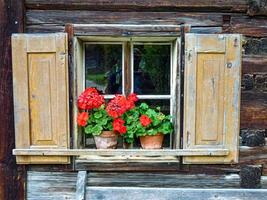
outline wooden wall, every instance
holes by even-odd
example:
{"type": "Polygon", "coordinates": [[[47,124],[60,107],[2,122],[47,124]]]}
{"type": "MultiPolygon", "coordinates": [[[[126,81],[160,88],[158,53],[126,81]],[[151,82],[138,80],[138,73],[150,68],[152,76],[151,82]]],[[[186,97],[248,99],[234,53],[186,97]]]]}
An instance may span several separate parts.
{"type": "Polygon", "coordinates": [[[18,166],[16,165],[14,156],[12,156],[12,149],[14,148],[15,138],[14,130],[13,107],[12,80],[11,46],[11,37],[10,37],[12,33],[23,32],[24,25],[23,21],[24,17],[24,6],[23,1],[13,0],[1,0],[0,3],[0,108],[1,112],[0,117],[0,200],[15,200],[24,199],[24,181],[25,171],[24,166],[18,166]]]}
{"type": "MultiPolygon", "coordinates": [[[[245,36],[244,44],[241,107],[241,135],[244,139],[243,144],[251,146],[258,146],[263,145],[267,127],[267,4],[266,0],[189,0],[185,1],[161,0],[77,0],[27,0],[23,1],[13,0],[0,0],[0,81],[0,104],[1,108],[0,125],[0,199],[19,199],[24,197],[23,189],[24,167],[18,168],[15,164],[11,151],[14,146],[14,137],[12,91],[12,76],[10,42],[10,33],[23,32],[25,22],[25,32],[32,33],[56,32],[63,31],[66,23],[89,23],[95,23],[162,24],[190,24],[194,33],[240,33],[245,36]],[[23,14],[25,4],[25,16],[23,14]]],[[[241,164],[263,164],[264,174],[267,174],[267,147],[262,147],[241,148],[240,164],[232,166],[215,165],[211,166],[183,166],[183,169],[171,168],[167,165],[153,167],[154,171],[164,171],[168,170],[199,173],[208,172],[216,173],[221,171],[225,172],[238,170],[241,164]]],[[[105,165],[101,170],[116,171],[120,169],[130,171],[148,171],[150,167],[124,164],[116,165],[105,165]]],[[[60,167],[50,166],[45,170],[69,170],[69,166],[60,167]]],[[[101,169],[97,166],[92,164],[91,169],[96,171],[101,169]]]]}
{"type": "MultiPolygon", "coordinates": [[[[242,79],[241,112],[241,128],[242,130],[240,135],[243,139],[242,144],[249,146],[259,146],[264,145],[267,125],[267,23],[266,0],[228,0],[224,1],[216,0],[189,0],[185,1],[159,0],[149,0],[145,1],[139,0],[100,0],[96,1],[92,0],[85,0],[81,1],[73,0],[45,0],[26,0],[26,15],[25,24],[26,32],[30,33],[51,32],[64,31],[65,24],[69,23],[78,24],[143,24],[152,24],[156,25],[165,24],[190,24],[192,33],[240,33],[244,35],[244,45],[242,79]]],[[[232,166],[215,165],[209,166],[184,166],[180,171],[207,172],[215,173],[220,171],[225,172],[228,170],[234,171],[244,164],[267,164],[267,155],[261,153],[266,151],[266,147],[241,148],[240,164],[232,166]]],[[[128,170],[137,171],[135,170],[147,171],[152,170],[151,167],[131,164],[105,165],[100,169],[96,164],[92,163],[82,167],[97,171],[128,170]]],[[[153,165],[153,171],[175,170],[179,170],[177,166],[172,167],[164,165],[153,165]]],[[[267,174],[267,165],[265,170],[267,174]]]]}

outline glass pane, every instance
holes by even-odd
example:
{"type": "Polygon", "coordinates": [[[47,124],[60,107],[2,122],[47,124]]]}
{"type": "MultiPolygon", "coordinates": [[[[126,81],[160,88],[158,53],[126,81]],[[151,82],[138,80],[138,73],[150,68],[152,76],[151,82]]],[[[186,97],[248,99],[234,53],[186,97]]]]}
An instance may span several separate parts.
{"type": "Polygon", "coordinates": [[[122,44],[86,44],[85,47],[85,83],[86,87],[95,87],[99,90],[104,94],[115,94],[122,93],[122,44]]]}
{"type": "Polygon", "coordinates": [[[171,45],[134,45],[134,93],[145,95],[143,94],[159,94],[163,95],[170,94],[170,51],[171,45]]]}

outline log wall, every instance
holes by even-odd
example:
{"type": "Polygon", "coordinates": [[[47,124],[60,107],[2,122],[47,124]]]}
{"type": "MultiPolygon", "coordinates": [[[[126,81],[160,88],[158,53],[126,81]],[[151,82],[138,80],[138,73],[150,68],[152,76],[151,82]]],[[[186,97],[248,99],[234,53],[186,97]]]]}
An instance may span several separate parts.
{"type": "Polygon", "coordinates": [[[17,199],[24,199],[24,184],[25,170],[24,166],[20,166],[16,165],[14,156],[12,156],[12,149],[14,148],[15,138],[14,130],[13,107],[12,80],[11,46],[11,37],[10,37],[12,33],[23,32],[24,26],[24,6],[23,1],[11,0],[1,0],[0,3],[0,106],[1,110],[0,119],[0,200],[17,199]]]}
{"type": "MultiPolygon", "coordinates": [[[[131,0],[117,0],[99,1],[89,0],[79,1],[69,0],[65,1],[61,0],[26,0],[26,33],[54,32],[63,31],[66,23],[79,24],[152,24],[156,25],[167,24],[191,24],[191,32],[198,33],[240,33],[244,35],[243,48],[242,92],[241,97],[241,136],[243,140],[241,144],[252,146],[264,145],[267,125],[267,17],[265,0],[233,0],[229,1],[211,0],[201,0],[175,1],[167,0],[163,1],[157,0],[152,1],[131,0]]],[[[241,152],[239,165],[230,166],[226,165],[196,166],[197,165],[179,167],[165,164],[158,164],[150,168],[146,165],[134,164],[121,164],[114,165],[106,164],[100,169],[97,164],[92,163],[80,165],[81,169],[99,170],[102,171],[123,170],[142,171],[157,170],[161,171],[168,170],[202,172],[208,172],[215,173],[238,170],[242,164],[262,164],[264,168],[264,174],[267,170],[265,166],[267,157],[261,153],[265,151],[266,147],[257,147],[255,148],[243,148],[241,152]]]]}
{"type": "MultiPolygon", "coordinates": [[[[103,164],[101,169],[93,163],[86,167],[94,171],[148,171],[152,169],[156,171],[166,171],[204,173],[223,173],[239,171],[241,165],[250,164],[258,164],[263,165],[263,173],[267,175],[267,159],[266,146],[264,146],[267,126],[267,7],[267,0],[189,0],[185,1],[161,0],[85,0],[27,0],[23,1],[11,0],[1,0],[0,5],[0,102],[1,109],[0,125],[0,199],[23,199],[24,195],[23,185],[25,172],[24,166],[18,168],[15,164],[11,151],[14,147],[13,109],[12,96],[12,78],[10,38],[11,34],[17,32],[23,32],[25,23],[25,33],[64,32],[65,23],[83,24],[90,23],[144,24],[191,24],[191,32],[198,33],[240,33],[244,35],[244,43],[241,106],[241,135],[243,139],[242,144],[259,147],[241,148],[240,165],[210,165],[201,166],[195,165],[179,167],[169,164],[150,165],[121,163],[116,165],[110,164],[103,164]],[[25,15],[23,14],[25,5],[25,15]]],[[[35,170],[67,171],[71,170],[71,166],[49,166],[43,167],[34,166],[35,170]]]]}

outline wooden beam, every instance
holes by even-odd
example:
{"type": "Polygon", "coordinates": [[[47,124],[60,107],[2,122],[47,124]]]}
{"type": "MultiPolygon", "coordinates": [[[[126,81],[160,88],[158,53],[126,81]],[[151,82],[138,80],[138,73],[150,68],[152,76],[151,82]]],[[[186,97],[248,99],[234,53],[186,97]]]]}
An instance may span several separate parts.
{"type": "Polygon", "coordinates": [[[25,156],[29,155],[34,156],[54,156],[58,155],[63,156],[70,156],[93,155],[99,155],[106,156],[119,155],[136,156],[140,155],[145,156],[197,156],[195,155],[202,156],[224,156],[229,154],[227,153],[229,153],[227,149],[208,149],[210,150],[204,149],[190,149],[164,150],[153,150],[131,149],[106,149],[108,150],[102,149],[14,149],[13,151],[13,155],[20,156],[25,156]]]}
{"type": "Polygon", "coordinates": [[[207,27],[209,26],[213,27],[222,25],[223,15],[222,13],[211,13],[189,12],[156,12],[119,12],[118,10],[112,11],[89,11],[91,12],[80,10],[56,10],[27,10],[26,14],[27,26],[36,25],[45,25],[50,26],[56,24],[63,26],[67,23],[78,24],[109,24],[113,23],[122,24],[150,24],[161,25],[173,24],[177,25],[182,24],[189,24],[192,26],[203,26],[207,27]]]}
{"type": "Polygon", "coordinates": [[[0,81],[0,105],[1,109],[0,120],[0,186],[0,199],[13,199],[20,200],[24,199],[25,193],[24,185],[25,179],[26,171],[24,166],[17,166],[15,160],[14,156],[12,156],[12,149],[14,148],[15,138],[13,111],[12,72],[11,45],[11,33],[20,33],[24,31],[24,1],[12,0],[2,0],[0,3],[0,81]]]}
{"type": "Polygon", "coordinates": [[[153,188],[137,187],[86,187],[87,193],[86,199],[91,200],[98,200],[101,195],[101,200],[107,200],[128,199],[130,196],[132,200],[155,199],[163,199],[174,200],[178,199],[181,200],[196,199],[200,200],[213,199],[232,199],[249,200],[254,199],[261,200],[265,200],[267,193],[267,189],[207,189],[185,188],[167,188],[157,187],[153,188]]]}
{"type": "Polygon", "coordinates": [[[76,190],[76,200],[85,200],[86,198],[86,192],[87,176],[87,171],[79,171],[77,175],[76,190]]]}
{"type": "Polygon", "coordinates": [[[227,0],[223,1],[219,0],[189,0],[185,1],[161,0],[145,0],[147,1],[139,0],[97,0],[99,1],[91,0],[49,0],[45,1],[41,0],[26,0],[26,7],[32,9],[43,9],[50,10],[48,9],[77,10],[105,10],[140,11],[149,10],[164,11],[173,10],[178,11],[199,10],[204,11],[208,11],[241,12],[246,12],[248,4],[246,0],[227,0]]]}
{"type": "Polygon", "coordinates": [[[267,93],[265,92],[257,91],[251,90],[253,91],[242,91],[241,93],[241,97],[240,124],[241,128],[259,128],[266,129],[267,125],[267,93]]]}
{"type": "Polygon", "coordinates": [[[74,24],[74,34],[80,36],[86,36],[90,35],[91,36],[124,36],[128,37],[133,36],[178,36],[180,35],[180,29],[181,29],[179,25],[156,25],[152,24],[140,25],[136,25],[130,24],[132,25],[112,24],[74,24]]]}

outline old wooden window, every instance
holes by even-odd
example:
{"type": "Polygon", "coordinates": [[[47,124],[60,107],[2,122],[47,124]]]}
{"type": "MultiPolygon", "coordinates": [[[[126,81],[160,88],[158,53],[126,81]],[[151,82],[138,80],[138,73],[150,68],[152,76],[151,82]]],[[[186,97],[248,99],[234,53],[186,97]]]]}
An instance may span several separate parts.
{"type": "MultiPolygon", "coordinates": [[[[241,49],[241,40],[240,35],[214,34],[185,34],[185,48],[181,49],[180,35],[175,32],[175,36],[170,36],[172,27],[168,27],[162,36],[154,30],[148,38],[146,29],[142,36],[116,36],[92,36],[78,35],[74,38],[73,53],[73,77],[74,81],[73,92],[75,98],[87,85],[96,84],[103,89],[107,98],[111,98],[116,93],[128,94],[133,91],[138,93],[141,100],[154,103],[160,101],[166,112],[170,112],[175,118],[176,131],[171,137],[163,150],[118,149],[109,151],[90,149],[84,149],[84,141],[78,131],[74,115],[71,121],[74,128],[72,149],[70,149],[69,112],[67,52],[67,35],[63,33],[49,34],[17,34],[12,37],[14,104],[16,139],[16,148],[13,152],[17,157],[17,163],[69,163],[69,156],[92,155],[123,155],[166,156],[183,156],[184,163],[214,163],[233,163],[238,162],[239,107],[240,91],[241,49]],[[160,80],[166,80],[165,85],[161,85],[160,81],[155,83],[151,69],[147,69],[146,63],[150,62],[145,51],[157,49],[153,59],[156,63],[158,59],[165,62],[158,68],[163,72],[160,80]],[[112,77],[114,85],[110,85],[107,79],[110,65],[100,69],[98,62],[107,62],[103,59],[97,59],[97,55],[105,56],[107,60],[111,59],[115,67],[112,77]],[[180,93],[181,69],[184,66],[184,94],[180,93]],[[139,85],[140,71],[143,77],[141,81],[148,81],[148,87],[143,88],[139,85]],[[184,117],[180,112],[180,94],[184,102],[183,107],[184,117]],[[183,66],[180,57],[180,53],[184,54],[185,65],[183,66]],[[180,133],[180,116],[183,123],[183,131],[180,133]],[[110,49],[115,56],[105,52],[103,49],[110,49]]],[[[136,34],[140,34],[138,26],[136,34]]],[[[128,28],[133,30],[133,25],[128,28]]],[[[175,27],[175,31],[179,29],[175,27]]]]}
{"type": "MultiPolygon", "coordinates": [[[[76,57],[82,58],[82,61],[77,62],[77,68],[80,74],[77,83],[77,88],[83,89],[89,87],[95,87],[104,94],[105,99],[109,99],[113,98],[115,94],[128,94],[132,92],[137,93],[139,100],[138,104],[145,102],[152,106],[160,106],[162,111],[166,114],[170,114],[174,116],[174,121],[181,119],[177,115],[177,103],[179,96],[177,93],[178,82],[177,81],[178,66],[179,48],[180,39],[176,37],[172,37],[164,38],[160,37],[156,38],[142,37],[115,38],[105,37],[84,37],[81,39],[77,38],[76,44],[78,49],[76,57]]],[[[166,135],[164,141],[164,148],[171,149],[176,144],[179,137],[179,130],[177,125],[177,127],[171,135],[166,135]]],[[[80,148],[94,148],[94,143],[93,138],[86,138],[82,133],[78,133],[75,141],[80,141],[83,145],[76,144],[80,148]],[[79,138],[82,134],[83,138],[79,138]]],[[[133,148],[138,149],[140,145],[137,139],[133,148]]],[[[122,148],[122,141],[119,147],[122,148]]]]}

